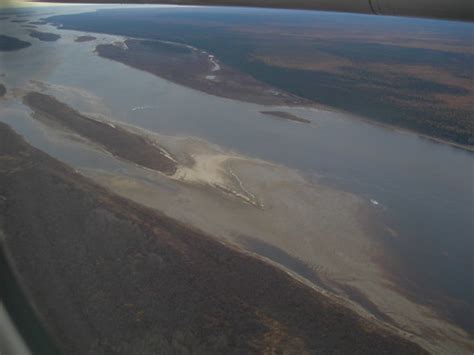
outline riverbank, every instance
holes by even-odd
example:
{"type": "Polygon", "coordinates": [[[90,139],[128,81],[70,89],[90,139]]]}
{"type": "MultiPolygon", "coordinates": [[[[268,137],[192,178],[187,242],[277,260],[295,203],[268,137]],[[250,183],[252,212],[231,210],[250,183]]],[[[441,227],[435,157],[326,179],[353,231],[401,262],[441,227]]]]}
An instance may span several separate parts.
{"type": "Polygon", "coordinates": [[[116,61],[132,67],[152,74],[182,85],[216,96],[265,105],[289,105],[300,106],[311,103],[310,101],[290,94],[259,81],[244,73],[220,62],[212,55],[203,50],[184,44],[166,41],[152,40],[126,39],[125,41],[112,44],[101,44],[96,47],[95,51],[100,57],[116,61]]]}

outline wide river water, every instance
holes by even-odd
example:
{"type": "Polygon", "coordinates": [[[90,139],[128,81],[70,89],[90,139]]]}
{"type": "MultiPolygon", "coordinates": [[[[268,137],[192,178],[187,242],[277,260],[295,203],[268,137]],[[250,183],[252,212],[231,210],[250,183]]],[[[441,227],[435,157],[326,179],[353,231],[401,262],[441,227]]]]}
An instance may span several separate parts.
{"type": "MultiPolygon", "coordinates": [[[[381,236],[397,262],[390,265],[414,294],[433,302],[440,308],[448,308],[461,325],[473,329],[469,320],[473,307],[473,207],[474,155],[470,152],[423,138],[415,134],[388,129],[342,113],[302,108],[278,108],[312,120],[310,125],[276,119],[261,114],[262,106],[215,97],[177,85],[144,72],[98,57],[93,51],[97,43],[110,43],[114,37],[99,34],[96,42],[77,43],[73,40],[80,32],[59,30],[45,24],[41,29],[61,34],[62,38],[56,42],[42,42],[29,36],[22,24],[0,21],[0,31],[32,43],[30,47],[17,52],[1,52],[0,80],[9,88],[25,88],[30,79],[80,89],[100,99],[89,106],[72,95],[61,98],[74,107],[83,111],[101,112],[115,120],[129,123],[161,134],[199,137],[241,154],[279,163],[299,170],[310,179],[358,194],[372,203],[376,215],[394,231],[391,236],[381,236]]],[[[76,164],[85,167],[96,167],[106,163],[73,148],[64,148],[57,142],[51,142],[39,124],[12,111],[11,115],[0,114],[0,120],[7,122],[35,145],[60,159],[76,154],[76,164]]],[[[52,9],[55,14],[82,11],[90,8],[68,7],[52,9]]],[[[19,107],[20,102],[5,104],[4,109],[19,107]]],[[[40,13],[52,11],[41,9],[33,19],[42,17],[40,13]]]]}

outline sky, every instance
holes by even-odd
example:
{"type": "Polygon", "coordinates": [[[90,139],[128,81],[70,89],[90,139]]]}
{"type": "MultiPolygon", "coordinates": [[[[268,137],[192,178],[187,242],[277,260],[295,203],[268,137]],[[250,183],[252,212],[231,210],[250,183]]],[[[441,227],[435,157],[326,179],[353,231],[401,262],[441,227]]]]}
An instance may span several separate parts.
{"type": "Polygon", "coordinates": [[[53,6],[73,6],[82,5],[80,4],[69,4],[59,3],[37,2],[33,2],[18,0],[0,0],[0,8],[21,7],[32,7],[53,6]]]}

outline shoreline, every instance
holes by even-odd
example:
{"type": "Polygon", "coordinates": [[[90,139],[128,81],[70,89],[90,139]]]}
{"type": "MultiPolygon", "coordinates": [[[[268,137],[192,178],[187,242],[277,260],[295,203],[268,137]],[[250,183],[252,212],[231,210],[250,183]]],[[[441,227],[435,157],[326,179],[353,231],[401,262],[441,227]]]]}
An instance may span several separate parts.
{"type": "Polygon", "coordinates": [[[178,333],[184,333],[187,340],[180,345],[192,350],[198,349],[199,339],[209,339],[205,349],[223,352],[235,341],[231,348],[250,351],[270,349],[297,349],[299,353],[312,349],[356,349],[360,351],[396,349],[404,353],[427,353],[418,346],[358,316],[352,311],[310,288],[269,264],[248,255],[234,247],[224,245],[210,236],[150,209],[118,196],[78,174],[72,169],[32,147],[4,124],[0,124],[1,149],[0,162],[0,178],[5,188],[1,189],[4,219],[1,226],[6,235],[6,244],[13,256],[17,267],[37,303],[38,309],[58,338],[61,348],[71,354],[104,350],[103,344],[95,342],[96,337],[88,324],[96,324],[103,332],[101,339],[122,339],[113,349],[127,352],[139,344],[146,345],[152,335],[163,349],[173,347],[178,333]],[[34,238],[24,238],[33,234],[26,232],[51,215],[51,231],[39,229],[34,238]],[[70,223],[82,225],[86,220],[89,227],[78,240],[70,223]],[[51,203],[43,204],[40,197],[49,194],[51,203]],[[28,193],[22,193],[24,183],[31,183],[28,193]],[[88,319],[87,325],[77,317],[81,313],[88,319]],[[71,194],[76,197],[65,203],[59,203],[71,194]],[[21,215],[29,223],[19,222],[15,215],[21,215]],[[273,292],[254,292],[269,287],[273,292]],[[215,336],[227,339],[224,343],[216,340],[215,336]],[[171,304],[176,301],[181,305],[178,309],[171,304]],[[338,317],[337,323],[331,318],[333,314],[338,317]],[[138,308],[124,305],[134,303],[138,308]],[[241,305],[248,302],[250,309],[241,305]],[[121,289],[123,281],[128,287],[121,289]],[[35,262],[28,261],[32,256],[35,262]]]}
{"type": "Polygon", "coordinates": [[[329,111],[336,112],[344,113],[352,118],[374,125],[385,128],[385,129],[406,134],[412,134],[422,139],[428,140],[434,143],[450,146],[467,152],[474,152],[474,145],[465,145],[441,138],[424,134],[416,131],[412,129],[399,126],[387,123],[385,123],[365,117],[356,115],[350,112],[336,109],[332,110],[329,107],[329,111]]]}

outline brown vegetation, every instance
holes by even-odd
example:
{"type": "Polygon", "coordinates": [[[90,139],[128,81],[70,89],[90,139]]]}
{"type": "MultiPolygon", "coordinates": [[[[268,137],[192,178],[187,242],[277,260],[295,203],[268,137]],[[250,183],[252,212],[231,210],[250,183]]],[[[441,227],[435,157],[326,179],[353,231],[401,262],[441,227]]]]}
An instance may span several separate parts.
{"type": "Polygon", "coordinates": [[[99,145],[112,154],[116,156],[144,167],[168,174],[173,174],[176,169],[175,162],[168,157],[158,146],[139,135],[130,132],[110,124],[94,120],[83,115],[55,99],[54,97],[39,93],[31,92],[24,97],[24,103],[37,113],[36,118],[45,118],[53,121],[99,145]]]}

